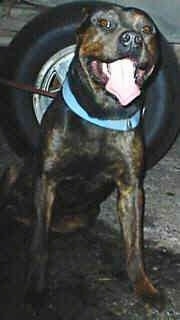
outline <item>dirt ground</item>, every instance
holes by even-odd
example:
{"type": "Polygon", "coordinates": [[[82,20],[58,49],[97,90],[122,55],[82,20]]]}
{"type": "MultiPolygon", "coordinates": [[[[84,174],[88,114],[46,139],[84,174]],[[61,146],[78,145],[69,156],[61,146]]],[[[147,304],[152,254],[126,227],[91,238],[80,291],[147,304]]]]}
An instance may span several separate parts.
{"type": "MultiPolygon", "coordinates": [[[[12,221],[9,217],[23,209],[28,210],[27,199],[29,195],[27,190],[22,192],[18,204],[14,202],[1,212],[0,239],[0,320],[17,320],[21,319],[32,320],[112,320],[120,319],[133,320],[157,319],[168,320],[180,319],[180,235],[179,231],[180,221],[180,161],[180,139],[178,139],[170,151],[156,166],[148,172],[145,180],[146,200],[145,225],[145,259],[148,272],[151,278],[156,285],[164,290],[166,297],[166,306],[162,312],[139,301],[135,296],[125,271],[123,248],[120,239],[120,231],[116,218],[114,193],[102,206],[100,215],[95,227],[86,232],[63,236],[59,234],[51,233],[50,238],[50,258],[48,272],[48,290],[43,299],[35,297],[29,302],[23,303],[23,287],[28,256],[28,249],[32,230],[12,221]]],[[[4,167],[13,161],[21,162],[8,148],[1,136],[0,165],[0,171],[2,175],[4,167]]]]}

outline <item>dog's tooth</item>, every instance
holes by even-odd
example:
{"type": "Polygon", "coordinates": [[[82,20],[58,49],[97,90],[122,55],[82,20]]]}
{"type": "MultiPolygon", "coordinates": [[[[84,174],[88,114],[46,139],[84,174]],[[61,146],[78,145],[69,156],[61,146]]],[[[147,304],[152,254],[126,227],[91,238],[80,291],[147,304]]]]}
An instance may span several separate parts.
{"type": "Polygon", "coordinates": [[[109,74],[108,67],[107,63],[102,63],[102,68],[103,74],[104,72],[107,76],[109,74]]]}
{"type": "Polygon", "coordinates": [[[103,73],[107,74],[105,73],[107,73],[106,63],[102,63],[102,69],[103,73]]]}
{"type": "Polygon", "coordinates": [[[111,71],[112,73],[111,68],[112,63],[108,63],[107,66],[107,71],[110,78],[111,75],[111,71]]]}

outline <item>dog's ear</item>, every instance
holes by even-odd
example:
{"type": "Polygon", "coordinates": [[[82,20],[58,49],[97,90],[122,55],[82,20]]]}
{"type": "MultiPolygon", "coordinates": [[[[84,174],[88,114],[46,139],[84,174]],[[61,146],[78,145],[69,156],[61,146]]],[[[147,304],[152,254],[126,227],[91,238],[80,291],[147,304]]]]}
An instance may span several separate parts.
{"type": "Polygon", "coordinates": [[[82,9],[82,16],[83,16],[82,20],[83,18],[82,22],[82,24],[85,19],[86,21],[86,19],[90,14],[91,16],[92,10],[90,7],[85,7],[83,8],[82,9]]]}
{"type": "Polygon", "coordinates": [[[79,41],[81,41],[82,37],[83,34],[85,30],[90,24],[90,17],[92,13],[92,9],[89,7],[84,7],[81,11],[82,20],[81,21],[80,26],[77,28],[76,33],[78,42],[79,41]]]}

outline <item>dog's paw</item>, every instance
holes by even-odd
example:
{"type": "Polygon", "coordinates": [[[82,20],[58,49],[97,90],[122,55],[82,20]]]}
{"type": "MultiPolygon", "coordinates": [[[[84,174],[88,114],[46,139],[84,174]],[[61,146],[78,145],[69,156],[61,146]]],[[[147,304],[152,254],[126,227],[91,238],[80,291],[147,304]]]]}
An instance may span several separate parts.
{"type": "Polygon", "coordinates": [[[23,302],[24,306],[31,306],[32,309],[38,312],[40,310],[45,306],[48,300],[48,295],[49,297],[48,290],[49,289],[45,289],[41,292],[38,292],[35,290],[31,288],[31,289],[29,288],[25,293],[23,298],[23,302]]]}
{"type": "Polygon", "coordinates": [[[149,294],[145,293],[141,296],[143,302],[149,306],[150,307],[152,307],[160,311],[164,310],[167,302],[167,297],[164,291],[162,289],[157,291],[153,294],[149,294]]]}
{"type": "Polygon", "coordinates": [[[47,290],[45,285],[46,283],[45,279],[46,277],[46,265],[47,257],[45,256],[39,255],[33,255],[35,256],[31,256],[30,263],[29,262],[27,273],[25,277],[24,298],[24,302],[33,305],[37,302],[38,300],[41,305],[41,301],[43,301],[45,296],[47,295],[47,290]]]}
{"type": "Polygon", "coordinates": [[[149,278],[144,274],[144,276],[140,279],[142,280],[137,281],[135,285],[135,291],[137,295],[142,301],[150,306],[155,308],[159,310],[160,311],[164,309],[167,301],[165,293],[162,289],[158,290],[154,286],[151,282],[149,278]]]}

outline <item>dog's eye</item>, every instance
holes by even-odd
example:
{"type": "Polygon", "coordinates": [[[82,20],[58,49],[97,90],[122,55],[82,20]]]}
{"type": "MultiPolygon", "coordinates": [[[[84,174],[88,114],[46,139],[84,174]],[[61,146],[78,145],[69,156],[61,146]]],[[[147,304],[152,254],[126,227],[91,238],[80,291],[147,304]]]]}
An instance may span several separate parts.
{"type": "Polygon", "coordinates": [[[113,29],[113,25],[112,25],[111,21],[107,20],[109,19],[102,18],[98,20],[98,24],[100,27],[105,29],[109,31],[113,29]]]}
{"type": "Polygon", "coordinates": [[[153,34],[153,30],[154,31],[152,26],[148,25],[145,25],[144,27],[143,25],[142,32],[148,35],[153,34]]]}

